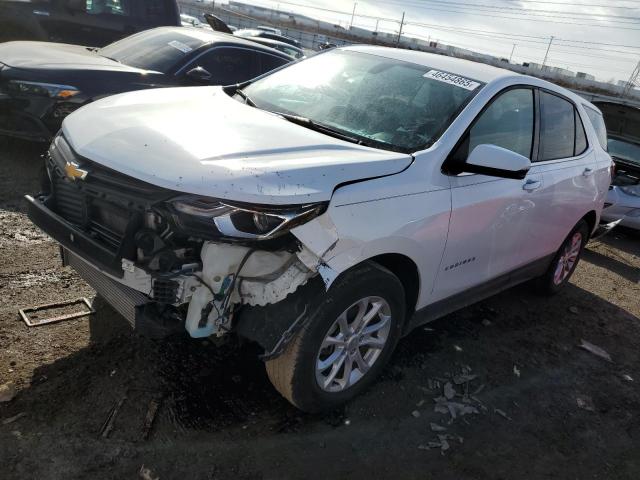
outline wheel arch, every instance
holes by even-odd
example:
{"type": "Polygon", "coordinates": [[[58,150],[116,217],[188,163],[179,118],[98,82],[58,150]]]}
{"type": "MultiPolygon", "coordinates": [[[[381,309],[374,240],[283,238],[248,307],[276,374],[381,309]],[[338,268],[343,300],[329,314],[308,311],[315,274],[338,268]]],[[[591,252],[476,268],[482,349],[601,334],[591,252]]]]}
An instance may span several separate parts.
{"type": "Polygon", "coordinates": [[[581,220],[585,220],[589,227],[589,235],[592,235],[595,230],[597,226],[597,214],[595,210],[591,210],[585,214],[582,218],[581,220]]]}
{"type": "Polygon", "coordinates": [[[364,261],[370,261],[379,265],[393,273],[401,282],[405,292],[406,318],[410,318],[415,311],[420,289],[420,275],[418,267],[414,261],[409,257],[403,254],[397,253],[382,254],[372,257],[364,261]]]}

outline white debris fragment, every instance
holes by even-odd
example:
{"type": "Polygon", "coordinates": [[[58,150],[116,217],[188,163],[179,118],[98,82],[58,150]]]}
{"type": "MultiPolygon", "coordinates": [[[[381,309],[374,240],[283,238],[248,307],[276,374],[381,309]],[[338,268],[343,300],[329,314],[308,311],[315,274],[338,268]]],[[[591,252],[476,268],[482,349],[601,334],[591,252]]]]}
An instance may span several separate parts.
{"type": "Polygon", "coordinates": [[[591,397],[584,395],[580,395],[582,396],[577,396],[576,400],[578,407],[582,409],[587,411],[594,412],[595,410],[595,405],[594,407],[593,401],[591,397]]]}
{"type": "Polygon", "coordinates": [[[611,355],[603,349],[583,339],[582,339],[579,347],[590,352],[591,353],[604,359],[612,363],[611,355]]]}
{"type": "Polygon", "coordinates": [[[455,397],[456,392],[454,388],[450,382],[447,382],[444,386],[443,392],[446,399],[450,400],[455,397]]]}
{"type": "Polygon", "coordinates": [[[503,410],[499,409],[494,409],[494,413],[496,413],[501,416],[508,420],[512,421],[512,418],[507,415],[503,410]]]}
{"type": "Polygon", "coordinates": [[[415,418],[419,418],[420,416],[420,412],[416,410],[415,410],[411,412],[411,415],[415,418]]]}
{"type": "Polygon", "coordinates": [[[435,432],[442,432],[447,430],[447,428],[440,425],[432,422],[430,425],[431,430],[435,432]]]}
{"type": "Polygon", "coordinates": [[[521,374],[521,373],[517,366],[515,364],[513,367],[513,372],[516,377],[520,378],[521,374]]]}
{"type": "Polygon", "coordinates": [[[630,375],[626,374],[623,374],[622,376],[623,380],[631,382],[633,381],[633,379],[630,375]]]}

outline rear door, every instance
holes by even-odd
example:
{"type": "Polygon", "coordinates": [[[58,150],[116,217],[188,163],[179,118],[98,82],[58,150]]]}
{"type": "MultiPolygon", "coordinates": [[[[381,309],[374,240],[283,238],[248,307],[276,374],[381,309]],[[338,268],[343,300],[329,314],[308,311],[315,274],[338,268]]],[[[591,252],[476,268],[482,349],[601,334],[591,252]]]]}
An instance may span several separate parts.
{"type": "MultiPolygon", "coordinates": [[[[452,212],[447,243],[434,291],[434,300],[442,299],[501,276],[532,260],[532,253],[525,248],[530,234],[529,220],[540,207],[540,190],[543,180],[541,174],[534,170],[529,173],[524,180],[505,179],[477,174],[463,174],[451,177],[452,212]]],[[[502,147],[531,158],[534,152],[536,122],[534,89],[524,86],[511,88],[497,95],[477,118],[452,154],[456,161],[464,162],[472,150],[479,144],[490,144],[502,147]]]]}
{"type": "Polygon", "coordinates": [[[589,205],[593,204],[597,190],[595,183],[596,161],[594,151],[588,144],[584,126],[584,122],[572,101],[554,92],[539,90],[538,101],[540,116],[539,148],[532,170],[542,175],[543,182],[537,196],[541,207],[533,211],[528,220],[529,235],[525,246],[535,258],[553,255],[578,221],[585,215],[589,205]]]}

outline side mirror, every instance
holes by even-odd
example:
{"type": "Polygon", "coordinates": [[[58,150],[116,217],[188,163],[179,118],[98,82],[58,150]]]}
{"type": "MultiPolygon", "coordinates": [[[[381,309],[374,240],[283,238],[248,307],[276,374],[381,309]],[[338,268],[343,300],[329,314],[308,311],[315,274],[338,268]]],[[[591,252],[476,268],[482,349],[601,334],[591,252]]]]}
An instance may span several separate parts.
{"type": "Polygon", "coordinates": [[[504,178],[517,179],[524,179],[531,166],[531,161],[526,157],[507,149],[495,145],[487,144],[482,144],[475,147],[468,157],[463,169],[464,172],[481,174],[486,175],[504,178]]]}
{"type": "Polygon", "coordinates": [[[186,77],[197,83],[208,83],[212,80],[212,74],[202,67],[198,66],[186,72],[186,77]]]}
{"type": "Polygon", "coordinates": [[[73,13],[82,12],[86,11],[86,0],[67,0],[66,5],[67,9],[71,12],[73,13]]]}

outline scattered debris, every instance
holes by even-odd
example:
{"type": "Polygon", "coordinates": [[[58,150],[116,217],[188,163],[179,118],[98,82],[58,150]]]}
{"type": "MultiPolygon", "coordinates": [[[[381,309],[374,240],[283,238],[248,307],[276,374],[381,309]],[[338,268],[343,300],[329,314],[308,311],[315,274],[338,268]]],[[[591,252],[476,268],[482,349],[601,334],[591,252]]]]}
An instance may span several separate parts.
{"type": "Polygon", "coordinates": [[[476,379],[478,375],[465,374],[461,374],[459,375],[454,375],[453,379],[453,383],[457,385],[466,384],[476,379]]]}
{"type": "Polygon", "coordinates": [[[581,396],[577,396],[576,401],[579,408],[592,412],[595,412],[595,407],[593,403],[593,401],[591,397],[586,395],[579,395],[581,396]]]}
{"type": "Polygon", "coordinates": [[[497,409],[494,409],[494,413],[496,413],[501,416],[510,421],[513,419],[507,415],[503,410],[499,409],[495,408],[497,409]]]}
{"type": "Polygon", "coordinates": [[[105,422],[100,430],[99,435],[103,438],[108,438],[112,430],[118,413],[120,409],[124,403],[127,397],[123,396],[112,408],[109,413],[105,422]]]}
{"type": "Polygon", "coordinates": [[[350,421],[349,419],[345,419],[344,422],[345,425],[348,426],[349,426],[351,422],[350,421]]]}
{"type": "Polygon", "coordinates": [[[447,428],[440,425],[432,422],[430,425],[431,430],[435,432],[442,432],[447,430],[447,428]]]}
{"type": "Polygon", "coordinates": [[[514,375],[516,375],[519,379],[521,375],[521,372],[516,365],[514,365],[513,370],[514,375]]]}
{"type": "Polygon", "coordinates": [[[623,374],[622,376],[623,380],[631,382],[633,381],[633,379],[630,375],[626,374],[623,374]]]}
{"type": "Polygon", "coordinates": [[[420,412],[416,410],[415,410],[411,412],[411,415],[415,418],[419,418],[420,416],[420,412]]]}
{"type": "Polygon", "coordinates": [[[143,465],[142,465],[140,470],[139,471],[139,478],[142,480],[160,480],[160,477],[154,476],[154,473],[148,468],[147,468],[143,465]]]}
{"type": "Polygon", "coordinates": [[[579,314],[579,310],[577,306],[570,306],[568,309],[570,313],[577,315],[579,314]]]}
{"type": "Polygon", "coordinates": [[[27,326],[31,327],[54,323],[81,317],[95,313],[95,311],[88,299],[83,297],[75,300],[45,304],[21,309],[19,311],[20,316],[27,326]],[[70,306],[80,304],[84,307],[81,311],[64,314],[46,318],[40,318],[38,312],[51,309],[52,310],[70,306]],[[29,314],[35,314],[30,317],[29,314]]]}
{"type": "Polygon", "coordinates": [[[610,362],[613,362],[608,352],[601,348],[583,339],[582,339],[579,347],[590,352],[591,353],[604,359],[610,362]]]}
{"type": "Polygon", "coordinates": [[[27,415],[25,412],[21,412],[11,417],[2,420],[2,425],[7,425],[12,423],[26,416],[27,415]]]}
{"type": "Polygon", "coordinates": [[[426,400],[422,399],[420,401],[416,403],[416,407],[422,407],[424,405],[425,401],[426,400]]]}
{"type": "Polygon", "coordinates": [[[16,395],[17,393],[14,382],[7,382],[7,383],[0,385],[0,402],[8,402],[12,400],[16,395]]]}
{"type": "Polygon", "coordinates": [[[482,321],[482,325],[486,327],[488,327],[492,325],[492,323],[491,321],[487,319],[483,319],[482,321]]]}
{"type": "Polygon", "coordinates": [[[461,352],[464,350],[459,346],[454,344],[453,347],[457,352],[461,352]]]}
{"type": "Polygon", "coordinates": [[[447,400],[450,400],[455,397],[456,392],[454,388],[450,382],[448,382],[444,385],[444,389],[443,391],[444,395],[447,400]]]}
{"type": "Polygon", "coordinates": [[[160,406],[160,399],[152,399],[149,403],[143,426],[142,432],[142,436],[143,440],[148,439],[154,421],[160,406]]]}

